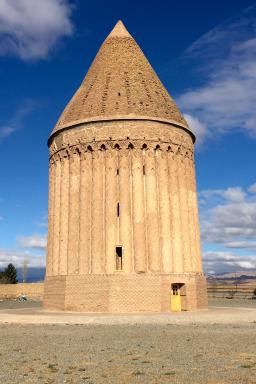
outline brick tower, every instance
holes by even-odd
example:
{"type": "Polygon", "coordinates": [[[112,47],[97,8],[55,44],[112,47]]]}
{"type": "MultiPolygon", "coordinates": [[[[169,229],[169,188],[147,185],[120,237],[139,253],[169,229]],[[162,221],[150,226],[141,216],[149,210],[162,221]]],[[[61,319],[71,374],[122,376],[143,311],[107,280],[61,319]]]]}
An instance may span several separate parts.
{"type": "Polygon", "coordinates": [[[47,261],[44,303],[44,308],[98,312],[120,312],[188,310],[207,307],[206,283],[202,272],[194,161],[194,136],[175,103],[162,84],[137,44],[120,20],[102,45],[81,85],[65,108],[49,138],[50,159],[49,178],[49,217],[47,261]]]}

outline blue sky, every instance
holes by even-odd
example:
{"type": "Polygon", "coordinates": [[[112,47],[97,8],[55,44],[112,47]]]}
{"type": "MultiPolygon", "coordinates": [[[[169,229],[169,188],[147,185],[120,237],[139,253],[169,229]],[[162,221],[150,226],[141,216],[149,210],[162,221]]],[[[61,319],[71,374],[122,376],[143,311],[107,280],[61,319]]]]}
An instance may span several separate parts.
{"type": "Polygon", "coordinates": [[[44,266],[47,226],[48,152],[46,141],[60,113],[82,80],[101,43],[120,18],[139,44],[164,84],[174,98],[197,135],[196,154],[197,181],[199,196],[204,266],[206,273],[240,270],[254,271],[256,267],[256,79],[256,1],[242,0],[208,2],[204,1],[101,1],[87,2],[80,0],[1,0],[0,5],[0,208],[0,267],[11,261],[19,267],[26,258],[31,267],[44,266]]]}

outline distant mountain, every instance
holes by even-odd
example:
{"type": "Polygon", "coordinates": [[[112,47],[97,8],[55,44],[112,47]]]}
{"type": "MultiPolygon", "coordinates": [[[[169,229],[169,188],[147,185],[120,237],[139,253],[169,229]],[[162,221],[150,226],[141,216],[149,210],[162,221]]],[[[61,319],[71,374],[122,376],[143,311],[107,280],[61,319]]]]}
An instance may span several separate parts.
{"type": "Polygon", "coordinates": [[[227,272],[216,274],[212,274],[207,277],[220,278],[224,278],[222,279],[231,278],[239,278],[242,276],[248,278],[256,278],[256,271],[239,271],[235,272],[227,272]]]}
{"type": "MultiPolygon", "coordinates": [[[[45,268],[28,268],[26,280],[27,283],[42,281],[44,280],[45,272],[45,268]]],[[[17,268],[18,276],[18,281],[21,282],[22,282],[23,279],[22,274],[22,268],[17,268]]]]}
{"type": "Polygon", "coordinates": [[[252,277],[256,278],[256,271],[239,271],[235,272],[227,272],[215,275],[213,276],[224,278],[224,279],[232,277],[233,278],[238,278],[242,276],[245,277],[252,277]]]}
{"type": "Polygon", "coordinates": [[[244,285],[242,286],[255,285],[256,287],[256,272],[242,271],[238,271],[240,272],[232,273],[226,273],[211,275],[206,276],[208,284],[211,285],[244,285]]]}

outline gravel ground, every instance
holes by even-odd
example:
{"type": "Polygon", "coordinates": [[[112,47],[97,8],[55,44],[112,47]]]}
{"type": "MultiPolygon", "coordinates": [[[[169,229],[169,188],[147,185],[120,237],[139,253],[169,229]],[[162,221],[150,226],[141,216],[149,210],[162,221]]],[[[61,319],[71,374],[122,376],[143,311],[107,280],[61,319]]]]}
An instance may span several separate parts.
{"type": "Polygon", "coordinates": [[[1,300],[0,303],[0,310],[5,309],[12,309],[31,308],[41,308],[42,306],[42,301],[34,301],[30,300],[26,301],[10,300],[1,300]]]}
{"type": "MultiPolygon", "coordinates": [[[[236,307],[245,308],[256,308],[256,300],[240,299],[211,298],[210,300],[209,298],[209,307],[228,307],[232,308],[236,307]]],[[[0,300],[0,310],[3,309],[10,309],[33,308],[42,308],[42,301],[34,301],[30,300],[21,302],[17,300],[0,300]]]]}
{"type": "Polygon", "coordinates": [[[256,383],[256,365],[255,324],[245,325],[121,325],[11,325],[3,324],[0,328],[0,383],[88,383],[156,383],[221,384],[228,383],[251,384],[256,383]]]}
{"type": "MultiPolygon", "coordinates": [[[[131,383],[222,384],[256,384],[256,318],[252,321],[256,308],[254,300],[214,300],[210,300],[209,311],[192,314],[191,320],[187,321],[188,313],[173,316],[163,323],[152,315],[152,324],[138,323],[140,319],[135,316],[131,324],[111,323],[111,314],[109,324],[97,325],[90,323],[79,325],[73,322],[80,319],[82,315],[45,313],[44,318],[52,317],[64,319],[62,324],[5,324],[3,319],[0,325],[0,384],[22,384],[30,383],[47,384],[56,383],[91,384],[112,383],[116,384],[131,383]],[[241,313],[242,322],[232,323],[230,319],[237,312],[241,313]],[[210,318],[212,322],[195,323],[193,319],[204,317],[210,318]],[[215,318],[227,317],[226,324],[214,324],[215,318]]],[[[0,305],[0,316],[31,316],[42,317],[41,302],[29,302],[3,301],[0,305]]],[[[119,315],[113,315],[114,323],[119,315]]]]}
{"type": "Polygon", "coordinates": [[[254,299],[236,299],[214,298],[216,299],[213,298],[209,299],[209,307],[228,307],[233,308],[237,307],[242,308],[255,308],[256,310],[256,300],[254,299]]]}

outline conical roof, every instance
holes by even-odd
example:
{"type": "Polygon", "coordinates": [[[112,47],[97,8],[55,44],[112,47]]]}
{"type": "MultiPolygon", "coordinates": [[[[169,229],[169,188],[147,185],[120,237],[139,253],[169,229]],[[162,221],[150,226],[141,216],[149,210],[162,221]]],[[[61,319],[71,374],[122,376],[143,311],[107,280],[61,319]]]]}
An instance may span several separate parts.
{"type": "Polygon", "coordinates": [[[119,21],[105,40],[99,50],[87,74],[79,88],[70,101],[61,115],[52,133],[53,134],[62,129],[86,122],[95,121],[130,119],[143,119],[170,122],[188,129],[188,125],[182,115],[175,103],[164,87],[138,45],[126,29],[121,21],[119,21]]]}

